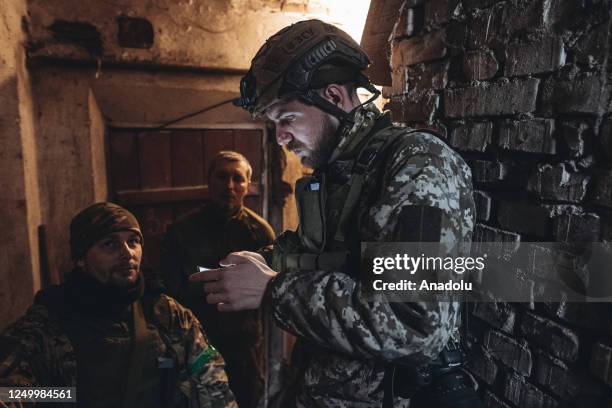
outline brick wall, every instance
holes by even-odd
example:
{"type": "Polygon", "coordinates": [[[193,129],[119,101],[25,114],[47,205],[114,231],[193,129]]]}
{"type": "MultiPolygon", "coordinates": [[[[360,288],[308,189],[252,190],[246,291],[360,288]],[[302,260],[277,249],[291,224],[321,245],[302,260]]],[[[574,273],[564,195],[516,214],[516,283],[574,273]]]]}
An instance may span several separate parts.
{"type": "MultiPolygon", "coordinates": [[[[610,48],[611,2],[602,0],[427,0],[405,0],[391,36],[392,86],[384,89],[396,121],[437,130],[446,142],[462,154],[472,168],[478,216],[475,239],[489,241],[603,241],[612,242],[612,119],[611,110],[612,62],[609,57],[610,48]]],[[[470,368],[481,384],[480,391],[487,407],[612,407],[612,307],[608,304],[531,304],[485,303],[472,306],[469,322],[471,351],[470,368]]]]}

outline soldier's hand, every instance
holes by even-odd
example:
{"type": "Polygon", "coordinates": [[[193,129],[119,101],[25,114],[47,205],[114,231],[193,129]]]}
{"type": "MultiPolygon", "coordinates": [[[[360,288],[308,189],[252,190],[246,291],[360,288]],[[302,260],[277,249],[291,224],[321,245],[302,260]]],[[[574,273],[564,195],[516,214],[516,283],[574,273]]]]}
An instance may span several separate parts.
{"type": "Polygon", "coordinates": [[[211,304],[217,304],[218,311],[233,311],[255,309],[259,307],[264,293],[269,280],[278,273],[269,268],[262,256],[253,252],[242,251],[230,254],[220,262],[221,268],[195,273],[189,277],[189,281],[203,281],[206,295],[206,301],[211,304]]]}

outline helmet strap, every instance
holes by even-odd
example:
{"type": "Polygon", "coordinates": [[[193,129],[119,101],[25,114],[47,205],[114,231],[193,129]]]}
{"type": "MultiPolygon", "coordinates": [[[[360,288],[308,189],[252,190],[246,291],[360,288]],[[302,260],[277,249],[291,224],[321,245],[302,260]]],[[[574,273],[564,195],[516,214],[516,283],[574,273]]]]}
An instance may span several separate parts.
{"type": "Polygon", "coordinates": [[[337,118],[341,122],[348,119],[349,113],[345,111],[321,96],[314,90],[310,89],[300,95],[300,96],[308,102],[314,105],[318,108],[327,113],[337,118]]]}
{"type": "Polygon", "coordinates": [[[342,132],[346,126],[352,126],[354,123],[354,117],[357,110],[375,100],[381,94],[382,93],[371,84],[372,83],[367,82],[359,84],[359,87],[363,87],[373,94],[369,99],[357,106],[349,112],[345,111],[324,98],[314,90],[310,89],[300,95],[306,102],[316,106],[323,111],[335,117],[339,120],[338,133],[342,132]]]}

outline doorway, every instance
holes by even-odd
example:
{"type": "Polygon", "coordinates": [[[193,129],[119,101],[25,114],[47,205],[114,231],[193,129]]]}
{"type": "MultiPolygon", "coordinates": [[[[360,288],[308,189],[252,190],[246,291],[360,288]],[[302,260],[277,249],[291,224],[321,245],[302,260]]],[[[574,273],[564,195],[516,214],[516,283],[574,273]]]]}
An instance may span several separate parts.
{"type": "Polygon", "coordinates": [[[157,131],[144,129],[111,128],[108,135],[108,152],[109,194],[112,200],[132,211],[139,220],[146,245],[143,260],[143,266],[159,272],[162,239],[169,225],[184,214],[197,210],[208,197],[207,172],[212,159],[220,150],[235,150],[246,156],[253,168],[252,180],[244,204],[267,219],[268,208],[267,157],[265,146],[265,128],[254,125],[250,127],[228,128],[175,129],[157,131]]]}

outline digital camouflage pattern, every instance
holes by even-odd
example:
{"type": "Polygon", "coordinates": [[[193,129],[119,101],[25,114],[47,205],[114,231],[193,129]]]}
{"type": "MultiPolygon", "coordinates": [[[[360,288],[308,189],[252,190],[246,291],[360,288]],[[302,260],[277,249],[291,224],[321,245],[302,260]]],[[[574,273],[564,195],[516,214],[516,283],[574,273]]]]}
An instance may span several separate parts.
{"type": "MultiPolygon", "coordinates": [[[[155,297],[149,307],[145,306],[148,330],[153,332],[152,343],[157,345],[158,356],[148,356],[155,360],[151,364],[156,365],[159,357],[173,356],[177,369],[177,397],[175,406],[184,406],[206,408],[237,407],[233,397],[229,390],[222,357],[210,347],[198,321],[189,310],[183,307],[170,297],[161,294],[155,297]]],[[[23,317],[7,328],[0,340],[0,386],[59,386],[76,387],[78,369],[75,348],[62,328],[59,316],[43,304],[34,304],[23,317]]],[[[116,337],[107,337],[102,340],[108,344],[118,344],[130,336],[129,324],[119,321],[116,326],[120,331],[116,337]]],[[[112,395],[116,393],[116,389],[105,388],[105,384],[100,384],[100,392],[112,395]]],[[[117,375],[122,374],[120,370],[116,370],[117,375]]],[[[75,405],[67,403],[67,407],[75,405]]]]}
{"type": "MultiPolygon", "coordinates": [[[[456,330],[459,318],[458,302],[400,303],[385,301],[367,302],[361,292],[361,285],[354,271],[316,270],[309,271],[284,269],[271,281],[265,300],[269,305],[277,324],[298,337],[294,358],[298,371],[297,407],[352,407],[361,408],[380,407],[383,397],[382,381],[386,362],[416,365],[426,364],[436,357],[456,330]]],[[[436,136],[426,131],[414,132],[409,129],[397,128],[389,133],[400,133],[385,151],[378,165],[366,174],[359,201],[358,221],[350,224],[359,228],[354,234],[346,233],[347,238],[364,242],[401,242],[406,228],[414,228],[404,222],[404,210],[413,206],[426,206],[442,210],[440,241],[449,244],[471,241],[475,212],[470,169],[460,157],[436,136]]],[[[336,192],[346,191],[352,163],[364,140],[389,129],[391,123],[389,117],[381,116],[375,108],[368,106],[357,113],[354,127],[344,134],[326,172],[328,204],[325,215],[329,226],[337,222],[339,208],[333,202],[336,192]]],[[[298,233],[289,232],[280,236],[275,245],[274,264],[278,265],[284,253],[309,251],[300,242],[298,233]]],[[[332,238],[335,227],[330,227],[325,251],[335,251],[343,246],[332,238]]],[[[397,399],[394,406],[407,406],[408,401],[397,399]]]]}

